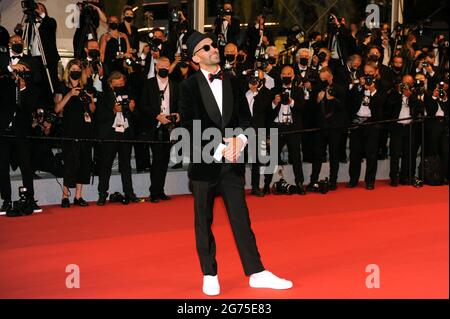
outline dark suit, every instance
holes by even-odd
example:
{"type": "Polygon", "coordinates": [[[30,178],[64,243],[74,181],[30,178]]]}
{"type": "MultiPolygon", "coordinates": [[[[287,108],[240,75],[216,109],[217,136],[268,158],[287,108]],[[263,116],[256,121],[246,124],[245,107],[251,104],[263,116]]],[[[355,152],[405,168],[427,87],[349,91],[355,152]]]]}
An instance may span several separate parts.
{"type": "MultiPolygon", "coordinates": [[[[366,157],[366,168],[365,179],[366,185],[372,185],[375,183],[377,168],[377,153],[379,138],[379,128],[375,125],[368,125],[352,129],[350,133],[350,161],[349,172],[351,184],[357,184],[360,177],[362,157],[366,157]]],[[[382,89],[377,87],[376,93],[370,96],[369,108],[370,110],[370,117],[365,119],[364,123],[368,123],[382,120],[383,108],[386,99],[385,94],[382,89]]],[[[361,107],[365,95],[363,87],[360,91],[360,86],[355,86],[352,90],[350,103],[350,116],[353,122],[360,119],[357,114],[361,107]]]]}
{"type": "MultiPolygon", "coordinates": [[[[158,84],[157,76],[146,81],[144,85],[141,103],[140,115],[142,116],[142,128],[146,136],[151,140],[156,140],[167,143],[170,139],[170,132],[167,126],[161,124],[159,128],[156,118],[161,112],[161,105],[162,101],[158,84]]],[[[170,152],[172,144],[163,143],[161,144],[151,144],[152,156],[152,163],[150,173],[151,186],[150,187],[150,194],[156,196],[163,195],[165,182],[170,156],[170,152]]],[[[169,113],[178,113],[178,85],[175,81],[169,80],[169,96],[170,109],[169,113]]]]}
{"type": "MultiPolygon", "coordinates": [[[[303,117],[305,102],[303,89],[292,85],[290,96],[294,101],[294,106],[290,108],[292,115],[292,124],[286,125],[282,123],[276,123],[275,121],[279,116],[281,107],[281,103],[273,108],[269,116],[269,120],[272,126],[278,128],[278,150],[276,150],[279,157],[283,147],[287,144],[289,156],[289,163],[292,164],[295,177],[295,181],[296,185],[303,184],[304,180],[304,177],[302,169],[301,148],[301,133],[290,133],[290,131],[295,131],[303,128],[303,117]]],[[[273,97],[278,94],[282,94],[283,88],[275,88],[271,91],[273,97]]],[[[271,183],[273,174],[267,174],[265,177],[265,184],[267,185],[271,183]]]]}
{"type": "MultiPolygon", "coordinates": [[[[217,190],[222,195],[233,231],[245,273],[250,275],[264,270],[256,244],[255,236],[250,226],[250,220],[245,199],[244,182],[243,175],[245,167],[241,164],[233,164],[221,162],[211,163],[206,163],[203,157],[199,163],[190,163],[188,173],[192,186],[194,199],[196,244],[203,275],[217,275],[217,263],[215,258],[216,248],[214,237],[211,228],[213,217],[214,200],[217,190]]],[[[201,120],[201,130],[212,128],[222,131],[222,137],[226,128],[240,128],[245,129],[250,126],[248,112],[243,105],[243,97],[239,87],[226,76],[222,79],[223,99],[222,113],[219,109],[217,103],[207,80],[201,71],[180,83],[180,91],[179,108],[181,112],[182,125],[190,131],[192,144],[193,120],[201,120]]],[[[201,152],[206,144],[212,141],[212,139],[193,146],[195,152],[201,152]]],[[[216,145],[222,141],[216,141],[216,145]]]]}
{"type": "MultiPolygon", "coordinates": [[[[265,128],[269,127],[268,118],[268,114],[272,113],[271,104],[272,96],[271,91],[264,86],[262,86],[258,93],[254,98],[253,107],[253,111],[250,120],[251,127],[255,129],[258,135],[258,129],[265,128]]],[[[260,168],[261,164],[258,158],[255,158],[252,164],[251,177],[251,185],[253,190],[259,190],[260,178],[260,168]]],[[[247,101],[246,107],[249,108],[248,99],[247,101]]],[[[256,149],[259,155],[259,148],[256,149]]],[[[268,136],[268,132],[266,132],[266,136],[268,136]]]]}
{"type": "Polygon", "coordinates": [[[443,177],[448,179],[449,148],[449,103],[447,99],[446,103],[439,99],[432,98],[431,96],[427,96],[425,105],[428,118],[429,117],[435,117],[439,108],[444,112],[444,116],[439,116],[435,119],[428,119],[425,123],[425,153],[427,156],[432,155],[439,155],[441,160],[443,177]]]}
{"type": "MultiPolygon", "coordinates": [[[[339,167],[339,147],[343,129],[330,129],[324,131],[314,132],[312,135],[313,143],[313,161],[311,179],[311,183],[314,183],[318,181],[322,165],[322,158],[327,146],[329,147],[330,179],[331,184],[337,182],[339,167]]],[[[322,128],[341,127],[347,124],[346,97],[346,92],[343,87],[333,82],[332,88],[334,99],[329,100],[325,97],[316,107],[312,112],[315,115],[317,127],[322,128]]]]}
{"type": "MultiPolygon", "coordinates": [[[[390,179],[396,181],[399,177],[401,181],[407,182],[415,176],[416,164],[416,156],[419,146],[420,127],[416,124],[402,124],[395,122],[390,125],[390,132],[391,136],[390,141],[390,179]],[[399,172],[399,163],[401,157],[401,164],[400,175],[399,172]]],[[[394,119],[399,118],[402,107],[402,95],[397,92],[393,92],[388,101],[387,106],[390,113],[390,118],[394,119]]],[[[411,117],[415,118],[423,112],[421,103],[415,97],[411,95],[408,102],[411,117]]]]}
{"type": "MultiPolygon", "coordinates": [[[[0,138],[0,184],[1,196],[4,201],[11,201],[10,164],[16,161],[21,170],[23,184],[28,190],[29,196],[34,196],[33,178],[33,174],[31,162],[31,150],[30,141],[19,138],[31,135],[32,112],[35,106],[35,97],[31,80],[27,85],[25,90],[19,92],[19,105],[16,104],[16,85],[7,68],[10,62],[9,54],[0,54],[0,85],[2,93],[0,95],[0,134],[13,135],[20,139],[13,139],[0,138]]],[[[30,57],[24,56],[18,62],[32,65],[30,57]]]]}
{"type": "MultiPolygon", "coordinates": [[[[107,192],[109,188],[109,183],[113,162],[117,153],[119,158],[119,169],[121,176],[122,184],[125,195],[130,197],[134,195],[132,183],[131,160],[131,149],[132,145],[129,143],[118,142],[116,143],[112,142],[110,143],[102,143],[100,153],[102,158],[100,166],[98,190],[100,196],[107,196],[107,192]]],[[[129,127],[122,133],[117,131],[112,127],[116,116],[114,111],[115,97],[109,86],[105,94],[105,103],[100,104],[96,110],[98,123],[98,137],[102,139],[121,140],[128,140],[134,138],[133,127],[133,121],[128,119],[129,127]]],[[[131,115],[123,115],[131,118],[131,115]]]]}

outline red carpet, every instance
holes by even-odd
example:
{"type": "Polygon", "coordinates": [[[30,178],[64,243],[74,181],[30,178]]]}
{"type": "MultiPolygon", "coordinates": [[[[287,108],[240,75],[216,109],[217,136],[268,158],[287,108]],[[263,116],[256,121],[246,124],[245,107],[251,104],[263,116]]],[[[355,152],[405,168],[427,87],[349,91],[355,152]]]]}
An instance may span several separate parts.
{"type": "MultiPolygon", "coordinates": [[[[248,281],[243,272],[222,201],[218,197],[214,224],[218,253],[219,275],[222,291],[221,298],[449,298],[449,234],[448,187],[426,187],[419,189],[408,187],[392,188],[378,181],[376,191],[367,191],[362,188],[346,189],[341,185],[338,191],[326,195],[314,194],[304,196],[272,196],[264,198],[248,197],[253,226],[265,267],[278,275],[294,281],[294,288],[287,291],[257,290],[248,287],[248,281]],[[365,266],[376,263],[380,268],[380,289],[368,289],[365,285],[366,275],[365,266]]],[[[204,298],[200,288],[202,278],[195,249],[193,222],[193,204],[191,196],[176,196],[172,201],[155,204],[145,203],[126,206],[111,204],[100,209],[93,205],[87,208],[73,208],[45,207],[43,213],[21,218],[0,218],[0,298],[204,298]],[[77,264],[80,268],[80,289],[67,289],[65,285],[67,264],[77,264]]]]}

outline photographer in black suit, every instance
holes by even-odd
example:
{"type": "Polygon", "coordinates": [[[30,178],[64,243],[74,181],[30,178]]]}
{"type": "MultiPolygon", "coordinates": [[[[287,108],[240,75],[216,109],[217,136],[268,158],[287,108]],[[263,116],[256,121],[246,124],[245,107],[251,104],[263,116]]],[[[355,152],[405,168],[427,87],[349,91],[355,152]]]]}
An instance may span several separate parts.
{"type": "MultiPolygon", "coordinates": [[[[270,90],[269,90],[263,85],[263,81],[260,79],[259,72],[257,69],[246,77],[248,89],[245,94],[247,102],[247,106],[251,115],[250,124],[256,131],[258,138],[258,129],[263,129],[268,127],[268,115],[272,112],[271,103],[272,95],[270,90]]],[[[260,189],[260,172],[261,164],[257,155],[251,167],[251,183],[252,189],[251,194],[262,198],[265,194],[260,189]]],[[[259,153],[265,148],[261,146],[258,146],[257,151],[259,153]]]]}
{"type": "Polygon", "coordinates": [[[214,23],[214,32],[218,38],[219,50],[222,57],[224,50],[225,46],[229,43],[233,43],[237,45],[237,41],[240,31],[240,22],[239,18],[235,15],[233,11],[232,2],[228,0],[224,1],[223,7],[219,9],[218,17],[216,19],[214,23]]]}
{"type": "MultiPolygon", "coordinates": [[[[329,67],[321,68],[320,75],[320,88],[317,97],[317,106],[314,111],[316,120],[317,127],[322,128],[341,127],[347,124],[346,99],[346,93],[344,88],[334,81],[333,73],[329,67]]],[[[343,129],[330,129],[313,133],[313,153],[314,155],[310,183],[308,190],[312,191],[314,184],[318,182],[322,164],[322,157],[327,145],[329,148],[330,178],[329,176],[330,186],[330,190],[337,190],[337,181],[339,169],[339,147],[343,129]]]]}
{"type": "MultiPolygon", "coordinates": [[[[19,166],[21,171],[23,186],[27,188],[27,194],[32,200],[34,196],[33,174],[31,162],[31,145],[29,140],[23,139],[23,137],[31,135],[32,114],[35,106],[35,92],[33,92],[32,75],[31,69],[32,61],[30,57],[23,54],[23,41],[20,36],[16,35],[9,38],[9,53],[2,53],[0,56],[0,85],[1,89],[0,100],[0,133],[18,137],[18,139],[12,139],[0,138],[0,188],[3,201],[1,212],[5,213],[12,206],[11,196],[10,165],[13,159],[17,160],[19,166]],[[18,98],[16,101],[16,93],[18,98]]],[[[42,210],[33,199],[33,212],[39,212],[42,210]]]]}
{"type": "MultiPolygon", "coordinates": [[[[303,114],[305,103],[303,89],[296,86],[293,83],[295,77],[294,70],[291,66],[285,66],[282,70],[281,74],[282,88],[273,88],[272,93],[274,97],[272,104],[272,108],[269,121],[273,127],[278,128],[278,150],[271,150],[277,152],[279,157],[283,147],[287,144],[289,156],[289,161],[292,165],[295,177],[295,183],[298,188],[298,194],[303,195],[307,194],[303,186],[304,178],[302,169],[301,150],[301,133],[290,133],[290,131],[299,130],[303,128],[303,114]]],[[[266,174],[265,178],[264,193],[270,193],[270,184],[272,180],[273,174],[266,174]]]]}
{"type": "Polygon", "coordinates": [[[399,119],[399,121],[391,124],[390,155],[390,178],[391,180],[390,185],[394,187],[400,184],[405,185],[413,183],[413,179],[415,175],[416,165],[416,155],[418,147],[420,132],[418,124],[411,123],[418,115],[423,113],[423,104],[414,93],[414,78],[410,75],[405,75],[397,91],[393,92],[386,105],[390,114],[390,118],[395,119],[399,119]],[[399,165],[401,157],[401,167],[399,173],[399,165]]]}
{"type": "MultiPolygon", "coordinates": [[[[383,109],[386,99],[386,95],[380,82],[377,80],[379,73],[378,65],[374,62],[368,62],[364,67],[364,77],[360,77],[360,84],[354,86],[351,92],[349,104],[350,106],[350,117],[353,124],[360,124],[373,122],[382,120],[383,109]]],[[[361,169],[361,162],[364,156],[366,159],[366,165],[365,182],[367,191],[375,189],[375,183],[377,168],[377,154],[379,138],[379,128],[375,125],[368,125],[352,129],[350,135],[350,163],[349,170],[350,180],[346,187],[352,188],[357,186],[359,181],[361,169]]]]}
{"type": "Polygon", "coordinates": [[[126,85],[125,77],[121,72],[114,71],[109,77],[107,91],[105,94],[105,103],[98,108],[97,113],[99,138],[113,140],[118,140],[119,142],[114,142],[103,143],[100,153],[102,158],[100,167],[98,188],[99,198],[97,201],[97,205],[101,206],[105,205],[108,192],[112,166],[117,153],[119,158],[119,171],[121,175],[122,184],[125,195],[122,204],[127,204],[138,201],[133,191],[131,168],[131,144],[120,142],[122,140],[129,140],[134,138],[131,117],[131,113],[134,112],[135,102],[133,98],[129,95],[129,91],[126,85]]]}
{"type": "MultiPolygon", "coordinates": [[[[170,61],[167,57],[161,57],[157,60],[156,67],[156,76],[150,79],[145,82],[142,97],[140,113],[142,117],[143,127],[147,134],[145,135],[154,140],[165,142],[169,142],[171,130],[180,122],[180,116],[178,112],[178,84],[168,78],[169,73],[170,61]]],[[[172,144],[164,143],[159,144],[151,144],[152,156],[152,161],[150,173],[151,186],[150,189],[150,202],[156,203],[160,200],[168,200],[171,198],[165,194],[164,189],[165,182],[170,156],[170,152],[172,144]]]]}
{"type": "Polygon", "coordinates": [[[245,168],[243,164],[235,164],[242,152],[248,139],[243,133],[238,136],[224,136],[225,128],[235,129],[239,128],[246,129],[249,125],[249,110],[242,106],[245,102],[239,87],[220,71],[220,56],[213,36],[194,32],[187,41],[188,53],[194,62],[200,65],[201,70],[181,83],[180,90],[179,108],[181,113],[182,124],[191,134],[191,144],[196,152],[202,153],[203,147],[212,142],[216,149],[220,142],[213,139],[198,141],[193,139],[194,121],[200,121],[202,132],[207,129],[213,129],[218,130],[227,146],[220,152],[227,161],[214,161],[207,151],[200,161],[191,161],[188,172],[191,181],[194,199],[196,244],[203,275],[203,292],[208,295],[217,295],[221,292],[217,274],[216,247],[211,227],[213,220],[214,201],[216,194],[220,191],[225,204],[245,273],[250,278],[249,283],[251,287],[281,289],[287,289],[292,287],[292,282],[280,278],[265,270],[262,264],[256,243],[255,236],[250,226],[250,218],[245,199],[244,183],[243,176],[245,168]]]}

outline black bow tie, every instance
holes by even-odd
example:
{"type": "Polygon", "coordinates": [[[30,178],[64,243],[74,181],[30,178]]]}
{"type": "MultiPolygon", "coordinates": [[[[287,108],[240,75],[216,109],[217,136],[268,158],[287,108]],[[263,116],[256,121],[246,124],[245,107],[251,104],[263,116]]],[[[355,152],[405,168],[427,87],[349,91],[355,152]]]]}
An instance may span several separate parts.
{"type": "Polygon", "coordinates": [[[210,72],[209,77],[209,81],[212,82],[216,79],[222,80],[223,78],[223,76],[222,71],[219,71],[219,72],[215,74],[211,74],[210,72]]]}
{"type": "Polygon", "coordinates": [[[11,57],[12,61],[14,59],[20,59],[23,57],[21,56],[13,56],[11,57]]]}

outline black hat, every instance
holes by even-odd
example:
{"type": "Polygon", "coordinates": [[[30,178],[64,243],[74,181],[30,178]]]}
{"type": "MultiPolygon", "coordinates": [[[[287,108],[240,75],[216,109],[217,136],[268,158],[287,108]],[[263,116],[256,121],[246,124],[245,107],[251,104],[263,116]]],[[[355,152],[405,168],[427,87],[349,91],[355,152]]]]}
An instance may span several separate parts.
{"type": "Polygon", "coordinates": [[[203,40],[209,38],[214,41],[216,41],[216,39],[215,35],[210,33],[204,34],[197,31],[194,31],[189,37],[186,43],[188,56],[192,58],[193,54],[194,54],[194,50],[198,43],[199,43],[203,40]]]}

